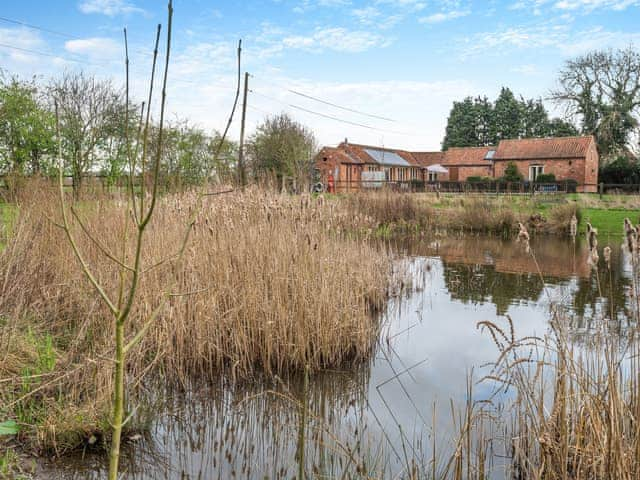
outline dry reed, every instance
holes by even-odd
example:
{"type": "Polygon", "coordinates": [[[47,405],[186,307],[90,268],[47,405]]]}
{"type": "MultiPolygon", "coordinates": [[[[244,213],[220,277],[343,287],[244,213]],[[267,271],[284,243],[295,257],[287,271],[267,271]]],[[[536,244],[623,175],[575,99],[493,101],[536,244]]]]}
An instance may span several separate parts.
{"type": "MultiPolygon", "coordinates": [[[[190,378],[215,379],[223,370],[234,378],[248,378],[258,371],[272,376],[300,370],[345,367],[369,358],[380,327],[372,314],[383,305],[389,290],[391,263],[389,254],[363,241],[337,234],[345,219],[332,204],[306,196],[287,197],[252,189],[245,192],[209,197],[196,222],[181,269],[175,269],[168,252],[174,252],[182,240],[184,219],[195,206],[197,195],[189,193],[161,198],[142,253],[147,270],[142,279],[127,334],[130,339],[142,326],[163,295],[162,286],[175,283],[179,286],[161,315],[130,355],[127,384],[135,389],[147,373],[155,372],[171,383],[185,383],[190,378]]],[[[112,324],[104,307],[94,297],[63,238],[63,233],[54,223],[57,217],[48,192],[45,188],[23,205],[6,249],[0,255],[0,270],[3,276],[0,310],[7,321],[0,325],[2,351],[0,395],[9,410],[32,409],[31,415],[23,418],[26,430],[34,432],[35,446],[63,450],[76,446],[89,436],[105,430],[105,418],[112,389],[111,348],[112,324]],[[50,342],[47,367],[42,369],[41,344],[50,342]]],[[[99,250],[115,252],[130,214],[119,200],[104,199],[76,206],[79,215],[91,226],[94,243],[75,226],[87,258],[102,284],[117,286],[118,270],[99,250]]],[[[134,245],[127,245],[129,257],[134,245]]]]}

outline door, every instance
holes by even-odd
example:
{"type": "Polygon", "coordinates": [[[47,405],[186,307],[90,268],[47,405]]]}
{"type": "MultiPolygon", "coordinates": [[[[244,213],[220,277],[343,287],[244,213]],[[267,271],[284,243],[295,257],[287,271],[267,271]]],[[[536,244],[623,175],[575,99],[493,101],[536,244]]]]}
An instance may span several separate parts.
{"type": "Polygon", "coordinates": [[[452,181],[456,181],[456,183],[459,179],[459,174],[458,167],[450,167],[449,170],[449,180],[452,181]]]}

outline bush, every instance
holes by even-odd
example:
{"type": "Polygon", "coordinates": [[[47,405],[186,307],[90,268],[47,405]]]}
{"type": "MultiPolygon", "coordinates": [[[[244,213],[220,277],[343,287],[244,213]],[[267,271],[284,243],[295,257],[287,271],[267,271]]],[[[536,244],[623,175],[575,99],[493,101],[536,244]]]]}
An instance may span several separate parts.
{"type": "Polygon", "coordinates": [[[507,182],[520,182],[523,180],[523,176],[519,171],[516,164],[513,162],[509,162],[506,168],[503,176],[500,181],[507,182]]]}
{"type": "Polygon", "coordinates": [[[495,179],[491,177],[473,176],[469,176],[466,180],[467,182],[476,183],[482,182],[487,183],[491,183],[495,182],[495,179]]]}
{"type": "Polygon", "coordinates": [[[607,184],[636,184],[640,183],[640,164],[637,159],[620,156],[614,161],[605,166],[600,168],[599,175],[599,182],[607,184]]]}
{"type": "Polygon", "coordinates": [[[539,174],[536,178],[535,182],[538,183],[551,183],[556,182],[555,174],[551,173],[542,173],[544,174],[539,174]]]}

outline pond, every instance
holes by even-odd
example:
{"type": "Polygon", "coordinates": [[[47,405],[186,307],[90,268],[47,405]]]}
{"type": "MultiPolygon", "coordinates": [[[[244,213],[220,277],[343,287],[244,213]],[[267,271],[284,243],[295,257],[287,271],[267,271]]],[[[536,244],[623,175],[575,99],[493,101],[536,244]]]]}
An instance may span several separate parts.
{"type": "MultiPolygon", "coordinates": [[[[355,371],[332,371],[311,377],[305,390],[302,377],[233,385],[223,379],[215,386],[192,385],[183,393],[167,395],[149,421],[149,431],[128,441],[121,464],[125,479],[298,478],[297,454],[301,431],[300,425],[304,423],[304,463],[308,478],[340,478],[341,471],[356,471],[356,463],[379,479],[403,472],[412,461],[430,461],[450,449],[454,431],[451,415],[458,415],[468,398],[483,400],[495,393],[497,387],[491,382],[475,382],[498,353],[490,335],[478,328],[478,322],[489,321],[505,326],[511,318],[517,336],[542,335],[547,332],[551,306],[562,308],[569,320],[571,336],[577,341],[589,334],[595,322],[611,317],[624,331],[635,308],[629,261],[620,246],[621,238],[600,239],[600,246],[612,246],[611,270],[602,265],[597,272],[590,267],[585,241],[540,236],[531,242],[533,255],[524,252],[522,245],[510,240],[478,236],[451,236],[390,241],[399,257],[398,267],[410,271],[411,284],[390,300],[381,320],[382,326],[375,357],[355,371]]],[[[86,453],[42,466],[41,477],[69,479],[104,478],[106,457],[93,453],[86,453]]],[[[438,460],[426,468],[442,471],[447,467],[438,460]]],[[[501,478],[497,460],[493,478],[501,478]]]]}

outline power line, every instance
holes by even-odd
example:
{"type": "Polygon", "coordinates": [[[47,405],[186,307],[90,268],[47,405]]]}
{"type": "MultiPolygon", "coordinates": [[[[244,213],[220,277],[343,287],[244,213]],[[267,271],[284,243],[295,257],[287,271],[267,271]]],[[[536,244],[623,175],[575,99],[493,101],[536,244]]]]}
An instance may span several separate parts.
{"type": "Polygon", "coordinates": [[[250,92],[257,95],[276,102],[281,103],[295,109],[318,116],[343,123],[368,129],[385,133],[419,137],[423,136],[422,135],[390,130],[383,129],[364,124],[343,119],[330,115],[315,111],[293,104],[289,103],[254,90],[250,90],[250,92]]]}
{"type": "MultiPolygon", "coordinates": [[[[21,26],[40,31],[59,36],[66,38],[78,40],[82,40],[82,37],[72,34],[55,30],[40,26],[5,17],[0,16],[0,21],[21,26]]],[[[152,56],[151,52],[137,48],[133,50],[142,55],[152,56]]]]}
{"type": "MultiPolygon", "coordinates": [[[[265,82],[284,89],[289,92],[298,96],[312,100],[329,106],[361,115],[373,118],[390,122],[396,122],[396,120],[390,118],[368,113],[348,107],[347,107],[315,97],[311,95],[301,92],[280,84],[274,82],[269,80],[260,79],[265,82]]],[[[250,75],[254,78],[256,76],[250,75]]]]}
{"type": "MultiPolygon", "coordinates": [[[[87,65],[101,67],[109,67],[117,63],[115,61],[103,62],[94,62],[86,60],[78,59],[66,56],[24,48],[2,43],[0,43],[0,48],[5,48],[41,56],[44,56],[87,65]]],[[[172,81],[183,83],[198,85],[201,85],[201,82],[191,81],[189,80],[172,78],[172,81]]],[[[131,70],[139,75],[146,75],[147,73],[140,70],[131,70]]],[[[213,88],[226,89],[232,89],[230,87],[214,85],[213,88]]]]}
{"type": "Polygon", "coordinates": [[[87,64],[90,65],[100,65],[98,66],[106,65],[106,63],[99,63],[91,62],[83,60],[75,59],[51,53],[42,52],[38,51],[1,43],[0,42],[0,47],[6,48],[28,53],[44,56],[63,59],[68,61],[87,64]]]}
{"type": "Polygon", "coordinates": [[[57,31],[20,21],[0,16],[0,21],[4,22],[18,25],[37,30],[56,35],[67,38],[74,39],[79,39],[79,37],[62,32],[57,31]]]}

